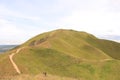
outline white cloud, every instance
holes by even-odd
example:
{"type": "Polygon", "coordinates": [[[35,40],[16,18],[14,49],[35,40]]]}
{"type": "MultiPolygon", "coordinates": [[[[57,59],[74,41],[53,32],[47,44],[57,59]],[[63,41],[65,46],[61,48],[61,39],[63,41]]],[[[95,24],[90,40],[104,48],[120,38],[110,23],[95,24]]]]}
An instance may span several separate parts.
{"type": "Polygon", "coordinates": [[[120,19],[120,14],[116,13],[108,13],[92,12],[87,12],[75,11],[77,12],[73,12],[72,15],[65,17],[62,19],[57,23],[56,22],[56,26],[60,26],[64,28],[64,27],[67,28],[71,28],[73,29],[86,31],[91,33],[103,35],[104,34],[119,34],[120,36],[120,32],[118,31],[120,24],[119,25],[120,19]]]}
{"type": "Polygon", "coordinates": [[[0,44],[19,44],[24,42],[28,39],[34,35],[35,35],[35,30],[33,31],[34,30],[30,28],[34,27],[34,24],[33,26],[29,26],[29,23],[23,24],[18,23],[16,22],[20,20],[18,19],[22,19],[24,21],[25,19],[26,23],[28,19],[29,20],[34,23],[39,23],[37,22],[41,21],[40,17],[27,15],[26,14],[22,14],[20,11],[20,13],[12,10],[9,10],[6,6],[2,5],[0,5],[0,44]],[[26,27],[27,29],[24,28],[26,27]]]}
{"type": "Polygon", "coordinates": [[[40,33],[45,32],[45,30],[44,29],[40,29],[38,26],[38,28],[34,28],[34,26],[24,25],[21,27],[17,24],[16,24],[11,21],[9,21],[5,19],[0,18],[0,44],[20,44],[24,42],[30,38],[35,36],[39,34],[40,33]],[[26,26],[26,30],[25,28],[26,26]]]}
{"type": "Polygon", "coordinates": [[[15,25],[8,21],[1,19],[0,20],[0,27],[1,25],[0,30],[1,34],[3,34],[14,35],[15,32],[17,34],[21,32],[19,31],[18,31],[15,25]]]}
{"type": "Polygon", "coordinates": [[[13,5],[6,2],[8,4],[0,4],[0,37],[1,37],[0,42],[9,43],[13,42],[20,43],[35,35],[45,31],[54,29],[59,28],[66,28],[75,29],[81,31],[85,31],[96,35],[103,36],[106,34],[109,35],[120,35],[120,31],[119,30],[120,26],[119,21],[120,23],[120,5],[119,7],[120,1],[118,0],[57,0],[49,1],[49,3],[45,1],[36,0],[27,2],[29,1],[22,0],[20,1],[16,0],[16,1],[10,3],[13,3],[13,5]],[[2,36],[5,36],[9,38],[4,38],[2,36]]]}
{"type": "Polygon", "coordinates": [[[120,12],[120,0],[109,0],[108,7],[109,5],[109,11],[116,12],[120,12]]]}
{"type": "Polygon", "coordinates": [[[2,5],[0,5],[0,17],[7,17],[20,18],[24,20],[25,19],[27,19],[35,22],[36,21],[41,21],[40,17],[33,15],[35,16],[33,16],[29,14],[23,14],[22,12],[12,11],[14,10],[9,10],[6,6],[2,5]]]}
{"type": "Polygon", "coordinates": [[[19,28],[14,24],[12,22],[2,19],[0,19],[0,43],[3,44],[11,44],[9,43],[13,44],[17,44],[23,42],[24,40],[22,37],[25,33],[19,28]]]}

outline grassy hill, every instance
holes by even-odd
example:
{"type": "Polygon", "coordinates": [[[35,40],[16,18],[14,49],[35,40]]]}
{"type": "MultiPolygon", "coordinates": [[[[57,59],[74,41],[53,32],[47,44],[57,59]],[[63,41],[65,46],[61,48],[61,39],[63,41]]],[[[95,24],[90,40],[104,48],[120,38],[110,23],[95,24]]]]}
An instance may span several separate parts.
{"type": "Polygon", "coordinates": [[[58,51],[63,51],[61,52],[67,53],[72,56],[77,57],[96,59],[106,58],[111,57],[116,59],[120,59],[120,43],[112,42],[114,41],[103,40],[99,39],[92,35],[85,32],[80,32],[72,30],[65,30],[59,29],[61,30],[56,30],[51,32],[47,32],[37,36],[31,39],[24,44],[24,46],[37,47],[49,48],[54,49],[58,51]],[[97,57],[98,56],[100,57],[97,57]]]}
{"type": "MultiPolygon", "coordinates": [[[[120,75],[119,77],[120,72],[120,68],[119,70],[120,64],[120,43],[112,42],[114,41],[103,40],[99,39],[92,35],[85,32],[81,32],[72,30],[67,30],[59,29],[61,30],[57,30],[49,32],[48,32],[38,35],[35,37],[26,42],[17,48],[5,54],[1,55],[0,56],[0,75],[4,75],[6,72],[10,74],[7,75],[13,75],[11,76],[17,75],[8,58],[8,55],[15,52],[18,48],[23,48],[19,53],[14,56],[14,60],[20,69],[22,73],[22,75],[28,75],[30,76],[26,76],[30,78],[32,77],[29,75],[35,76],[41,74],[44,72],[45,72],[50,75],[54,75],[54,76],[51,77],[55,78],[55,80],[69,80],[73,79],[82,80],[120,80],[120,75]],[[56,76],[58,77],[56,78],[55,76],[56,76]],[[6,66],[8,67],[3,67],[6,66]],[[3,62],[4,60],[4,64],[3,62]],[[10,68],[10,72],[9,70],[10,68]]],[[[22,79],[19,75],[18,78],[20,77],[21,79],[21,80],[25,80],[23,77],[22,79]]],[[[35,80],[37,80],[36,77],[35,80]]],[[[47,79],[50,80],[50,79],[51,78],[47,79]]]]}

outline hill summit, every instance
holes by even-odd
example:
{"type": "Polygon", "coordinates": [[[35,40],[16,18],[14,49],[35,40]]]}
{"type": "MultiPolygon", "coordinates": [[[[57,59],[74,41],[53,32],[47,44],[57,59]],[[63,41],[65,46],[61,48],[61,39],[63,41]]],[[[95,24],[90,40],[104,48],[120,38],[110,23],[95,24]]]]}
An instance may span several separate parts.
{"type": "MultiPolygon", "coordinates": [[[[74,78],[78,80],[119,80],[120,78],[118,74],[120,74],[120,68],[119,70],[120,62],[120,43],[119,43],[112,41],[100,39],[96,37],[91,34],[84,32],[83,32],[72,30],[58,29],[60,30],[56,30],[48,32],[43,33],[36,36],[32,38],[23,44],[19,46],[5,54],[1,55],[0,56],[0,75],[3,74],[9,73],[9,75],[15,75],[17,74],[8,57],[11,56],[11,60],[13,58],[12,62],[16,63],[16,65],[19,69],[19,73],[22,74],[32,75],[36,75],[40,74],[44,72],[51,75],[54,75],[62,77],[67,77],[74,78]],[[3,62],[4,60],[4,64],[3,62]]],[[[62,79],[57,79],[60,80],[62,79]]]]}
{"type": "Polygon", "coordinates": [[[28,41],[24,44],[22,45],[26,46],[40,48],[47,48],[59,51],[75,57],[87,59],[104,59],[109,58],[120,59],[120,43],[115,42],[106,40],[99,39],[94,36],[91,34],[84,32],[77,31],[71,30],[60,29],[53,31],[44,33],[36,36],[28,41]]]}

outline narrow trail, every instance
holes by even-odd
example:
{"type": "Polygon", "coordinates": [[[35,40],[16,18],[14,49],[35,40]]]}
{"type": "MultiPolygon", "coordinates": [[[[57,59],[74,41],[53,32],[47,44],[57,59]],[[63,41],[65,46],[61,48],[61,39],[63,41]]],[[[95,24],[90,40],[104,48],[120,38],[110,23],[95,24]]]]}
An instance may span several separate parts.
{"type": "MultiPolygon", "coordinates": [[[[14,62],[13,57],[23,49],[24,47],[17,49],[16,52],[13,53],[9,55],[9,58],[11,63],[18,74],[21,74],[21,72],[16,63],[14,62]]],[[[88,62],[103,62],[111,60],[112,60],[114,59],[109,59],[97,60],[93,60],[81,59],[82,60],[88,62]]]]}
{"type": "Polygon", "coordinates": [[[102,62],[113,60],[114,59],[104,59],[102,60],[99,61],[102,62]]]}
{"type": "Polygon", "coordinates": [[[112,60],[114,59],[109,59],[97,60],[92,60],[82,59],[83,61],[90,62],[103,62],[112,60]]]}
{"type": "Polygon", "coordinates": [[[9,55],[10,62],[11,62],[14,68],[18,74],[21,74],[21,72],[17,65],[16,64],[13,59],[14,55],[20,52],[22,50],[20,49],[24,49],[22,48],[20,48],[16,50],[16,52],[9,55]]]}

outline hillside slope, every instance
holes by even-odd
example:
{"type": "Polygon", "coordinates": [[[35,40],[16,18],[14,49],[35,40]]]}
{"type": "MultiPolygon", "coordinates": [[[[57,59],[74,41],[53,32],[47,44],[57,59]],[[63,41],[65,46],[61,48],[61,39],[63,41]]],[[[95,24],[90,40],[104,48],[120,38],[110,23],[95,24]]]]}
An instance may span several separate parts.
{"type": "Polygon", "coordinates": [[[24,44],[22,45],[25,46],[34,47],[41,48],[39,47],[54,49],[58,51],[61,51],[67,54],[75,57],[91,59],[96,59],[94,60],[99,59],[109,58],[111,57],[115,59],[120,59],[120,43],[112,42],[114,41],[103,40],[99,39],[92,35],[85,32],[80,32],[72,30],[65,30],[59,29],[61,30],[57,30],[49,32],[44,33],[37,36],[31,39],[24,44]]]}
{"type": "Polygon", "coordinates": [[[22,74],[35,75],[41,74],[44,72],[46,72],[48,74],[54,75],[62,77],[70,77],[75,79],[86,80],[119,80],[120,78],[119,73],[120,75],[120,68],[119,70],[120,64],[120,60],[119,62],[120,56],[120,43],[112,42],[114,41],[103,40],[99,39],[92,35],[85,32],[80,32],[72,30],[67,30],[59,29],[61,30],[57,30],[49,32],[44,33],[36,36],[15,49],[4,55],[0,55],[1,58],[0,61],[0,74],[5,74],[1,72],[3,71],[1,70],[6,71],[9,69],[11,69],[10,73],[9,71],[8,71],[12,76],[16,75],[14,68],[13,70],[11,64],[8,59],[8,55],[13,53],[16,52],[17,49],[22,48],[24,48],[18,52],[14,57],[13,59],[21,71],[22,74]],[[1,62],[5,61],[6,65],[8,65],[7,68],[5,68],[1,69],[5,64],[1,62]],[[4,58],[2,57],[1,56],[4,56],[4,58]]]}

